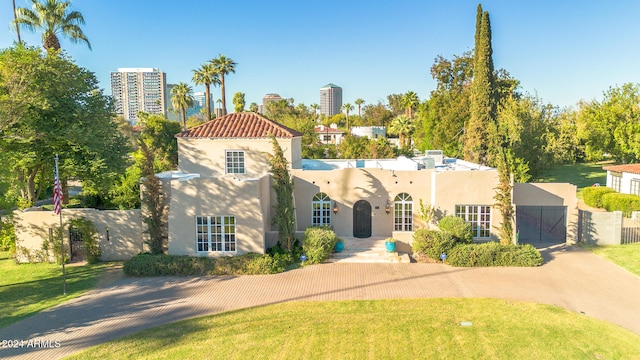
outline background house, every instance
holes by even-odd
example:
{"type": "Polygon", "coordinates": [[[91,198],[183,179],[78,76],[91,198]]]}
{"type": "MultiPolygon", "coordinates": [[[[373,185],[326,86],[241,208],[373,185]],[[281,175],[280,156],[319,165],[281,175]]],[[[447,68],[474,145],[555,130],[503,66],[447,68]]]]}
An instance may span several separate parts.
{"type": "Polygon", "coordinates": [[[620,193],[640,195],[640,164],[626,164],[624,165],[612,165],[603,167],[607,172],[606,186],[611,188],[620,193]]]}

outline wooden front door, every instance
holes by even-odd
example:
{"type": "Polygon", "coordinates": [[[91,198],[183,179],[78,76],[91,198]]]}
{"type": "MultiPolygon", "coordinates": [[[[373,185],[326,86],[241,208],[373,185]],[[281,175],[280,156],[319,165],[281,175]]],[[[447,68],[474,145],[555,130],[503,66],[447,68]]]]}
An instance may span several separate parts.
{"type": "Polygon", "coordinates": [[[371,207],[370,203],[364,200],[359,200],[354,204],[353,211],[353,236],[357,238],[366,238],[370,237],[372,232],[371,207]]]}

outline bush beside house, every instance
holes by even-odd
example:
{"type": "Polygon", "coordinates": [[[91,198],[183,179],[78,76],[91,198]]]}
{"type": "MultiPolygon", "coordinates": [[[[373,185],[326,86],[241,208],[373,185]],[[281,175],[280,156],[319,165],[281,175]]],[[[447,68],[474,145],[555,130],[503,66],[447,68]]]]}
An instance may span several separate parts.
{"type": "Polygon", "coordinates": [[[611,192],[603,195],[601,200],[602,204],[602,207],[608,211],[622,211],[624,217],[631,217],[631,213],[634,211],[640,211],[640,196],[635,195],[631,194],[624,194],[615,192],[611,192]]]}
{"type": "Polygon", "coordinates": [[[321,263],[327,259],[335,245],[337,241],[336,233],[329,227],[325,226],[323,227],[313,227],[307,228],[304,234],[303,243],[302,247],[308,263],[313,264],[321,263]]]}
{"type": "Polygon", "coordinates": [[[543,259],[538,250],[533,246],[529,244],[521,245],[505,245],[495,242],[489,242],[480,244],[464,244],[454,247],[447,257],[446,262],[452,266],[467,267],[511,266],[518,266],[525,267],[542,265],[543,259]]]}
{"type": "Polygon", "coordinates": [[[615,190],[607,187],[599,186],[595,186],[591,187],[587,187],[583,188],[582,192],[584,201],[586,205],[593,207],[599,208],[603,208],[602,197],[606,194],[611,193],[615,193],[615,190]]]}
{"type": "Polygon", "coordinates": [[[543,258],[537,249],[531,245],[505,245],[495,242],[472,244],[472,235],[470,225],[460,218],[453,216],[448,216],[441,219],[438,225],[440,230],[419,229],[415,231],[412,246],[414,257],[418,260],[439,261],[441,255],[446,253],[446,263],[455,266],[465,267],[484,266],[540,266],[543,262],[543,258]]]}
{"type": "Polygon", "coordinates": [[[239,256],[214,258],[202,257],[178,256],[159,254],[142,253],[125,262],[123,270],[126,275],[139,277],[150,276],[182,276],[205,275],[250,275],[271,274],[283,272],[295,262],[291,255],[278,253],[272,254],[261,254],[251,253],[239,256]]]}

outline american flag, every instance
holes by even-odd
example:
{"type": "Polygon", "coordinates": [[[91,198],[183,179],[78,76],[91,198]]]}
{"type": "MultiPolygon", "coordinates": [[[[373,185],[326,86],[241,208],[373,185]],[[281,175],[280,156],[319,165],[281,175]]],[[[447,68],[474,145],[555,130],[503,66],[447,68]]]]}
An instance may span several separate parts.
{"type": "Polygon", "coordinates": [[[63,194],[58,171],[58,157],[57,154],[55,159],[54,178],[54,189],[53,196],[54,212],[57,216],[61,211],[61,206],[63,194]]]}

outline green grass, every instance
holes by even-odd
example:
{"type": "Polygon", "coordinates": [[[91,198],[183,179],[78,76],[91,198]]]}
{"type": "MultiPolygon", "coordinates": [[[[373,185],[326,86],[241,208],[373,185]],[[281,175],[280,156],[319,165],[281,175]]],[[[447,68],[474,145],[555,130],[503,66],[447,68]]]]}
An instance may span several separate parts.
{"type": "Polygon", "coordinates": [[[9,256],[9,252],[0,252],[0,328],[11,324],[45,309],[51,307],[78,296],[95,285],[100,275],[104,269],[113,265],[113,263],[103,263],[81,266],[66,266],[66,272],[67,296],[63,295],[63,279],[61,265],[44,263],[32,264],[17,264],[9,256]]]}
{"type": "Polygon", "coordinates": [[[606,184],[606,172],[601,168],[607,164],[603,163],[578,163],[576,164],[568,164],[552,169],[544,171],[540,177],[532,181],[535,182],[549,182],[570,183],[576,185],[578,189],[578,198],[582,198],[581,189],[585,187],[591,186],[595,183],[599,183],[604,187],[606,184]]]}
{"type": "Polygon", "coordinates": [[[640,354],[640,337],[625,329],[553,306],[493,299],[406,299],[374,301],[299,302],[285,303],[236,311],[183,321],[152,329],[89,349],[82,353],[74,355],[72,359],[305,359],[594,359],[632,358],[640,354]],[[471,322],[473,326],[461,326],[461,322],[471,322]]]}
{"type": "Polygon", "coordinates": [[[580,245],[584,248],[612,262],[634,274],[640,277],[640,243],[636,243],[634,244],[602,246],[592,245],[580,245]]]}

